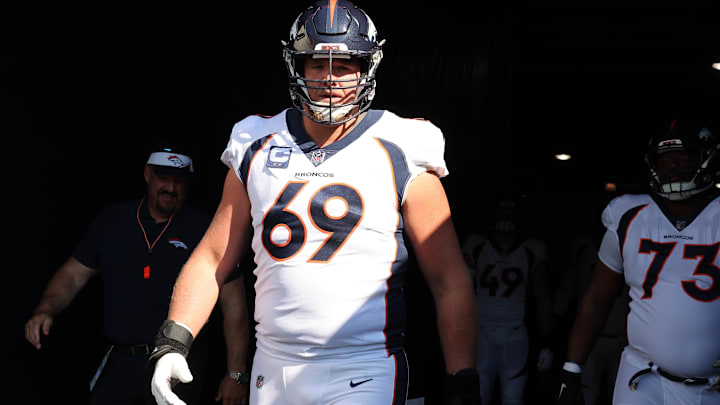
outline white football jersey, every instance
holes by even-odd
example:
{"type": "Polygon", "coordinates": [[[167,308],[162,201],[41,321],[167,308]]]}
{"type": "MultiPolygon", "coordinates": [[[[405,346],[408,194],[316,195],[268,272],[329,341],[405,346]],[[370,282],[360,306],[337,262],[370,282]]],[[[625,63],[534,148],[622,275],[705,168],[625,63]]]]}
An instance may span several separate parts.
{"type": "Polygon", "coordinates": [[[665,215],[649,195],[625,195],[611,200],[601,216],[607,230],[598,257],[610,268],[623,274],[630,289],[630,311],[627,321],[628,340],[630,346],[660,367],[679,376],[690,377],[705,377],[718,374],[711,364],[720,357],[720,281],[720,259],[718,255],[720,248],[720,197],[710,202],[698,216],[678,229],[665,215]]]}
{"type": "Polygon", "coordinates": [[[490,240],[478,234],[470,234],[463,243],[463,254],[470,259],[473,266],[470,270],[475,287],[479,324],[487,326],[494,325],[511,326],[522,325],[524,321],[527,285],[529,281],[530,274],[537,263],[548,260],[547,246],[543,241],[535,238],[530,238],[523,241],[509,253],[504,254],[492,244],[490,240]]]}
{"type": "Polygon", "coordinates": [[[256,266],[256,311],[258,349],[277,358],[310,360],[387,357],[390,353],[402,349],[405,317],[404,279],[408,253],[403,240],[403,221],[399,212],[409,184],[419,174],[430,171],[442,177],[447,174],[444,158],[444,139],[440,130],[427,121],[403,119],[387,111],[370,110],[349,134],[325,148],[318,148],[304,130],[300,113],[292,108],[274,117],[249,116],[236,124],[221,159],[236,173],[245,186],[249,195],[254,232],[252,244],[256,266]]]}

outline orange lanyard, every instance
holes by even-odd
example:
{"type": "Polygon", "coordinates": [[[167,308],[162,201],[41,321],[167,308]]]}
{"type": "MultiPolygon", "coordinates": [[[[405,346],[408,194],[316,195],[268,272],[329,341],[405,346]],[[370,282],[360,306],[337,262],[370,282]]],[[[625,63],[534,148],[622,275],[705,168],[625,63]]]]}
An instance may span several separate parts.
{"type": "Polygon", "coordinates": [[[140,202],[137,209],[137,221],[141,229],[145,239],[148,249],[148,253],[151,254],[154,247],[158,241],[162,236],[169,226],[173,218],[174,214],[170,216],[169,220],[161,232],[154,241],[151,246],[149,241],[145,230],[141,222],[139,215],[141,206],[145,199],[145,197],[143,197],[140,202]]]}

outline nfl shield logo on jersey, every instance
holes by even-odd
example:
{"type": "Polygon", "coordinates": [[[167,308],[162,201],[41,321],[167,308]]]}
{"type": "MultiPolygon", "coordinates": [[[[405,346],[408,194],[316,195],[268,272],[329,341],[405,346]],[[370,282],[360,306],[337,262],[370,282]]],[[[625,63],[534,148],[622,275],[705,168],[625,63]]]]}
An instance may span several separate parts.
{"type": "Polygon", "coordinates": [[[320,149],[313,151],[311,155],[311,162],[316,166],[317,166],[324,162],[325,158],[325,151],[321,149],[320,149]]]}
{"type": "Polygon", "coordinates": [[[264,378],[262,375],[258,375],[256,382],[256,386],[258,389],[262,388],[264,380],[264,378]]]}

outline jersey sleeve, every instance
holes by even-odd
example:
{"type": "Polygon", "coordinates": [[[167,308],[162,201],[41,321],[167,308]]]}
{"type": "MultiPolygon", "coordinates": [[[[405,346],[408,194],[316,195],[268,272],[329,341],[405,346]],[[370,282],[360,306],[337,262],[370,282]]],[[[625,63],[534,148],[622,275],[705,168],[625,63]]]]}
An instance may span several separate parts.
{"type": "Polygon", "coordinates": [[[603,211],[601,218],[603,224],[607,229],[600,246],[598,253],[598,258],[609,268],[619,273],[623,273],[623,266],[622,253],[620,249],[619,238],[617,232],[619,219],[617,213],[618,205],[622,205],[620,200],[616,198],[609,203],[603,211]]]}
{"type": "Polygon", "coordinates": [[[449,173],[444,157],[445,145],[445,139],[440,129],[429,121],[415,120],[405,120],[411,122],[410,127],[411,141],[405,146],[412,172],[417,175],[423,172],[430,172],[435,174],[441,178],[447,176],[449,173]]]}
{"type": "Polygon", "coordinates": [[[228,168],[232,169],[236,176],[244,183],[245,179],[241,176],[240,168],[247,151],[257,138],[256,134],[260,120],[266,119],[264,118],[257,116],[249,116],[234,125],[231,131],[230,138],[225,149],[222,153],[220,159],[228,168]]]}
{"type": "Polygon", "coordinates": [[[598,252],[598,256],[599,260],[612,270],[619,273],[623,273],[623,262],[618,239],[616,232],[613,232],[608,229],[603,237],[600,248],[598,252]]]}
{"type": "Polygon", "coordinates": [[[104,226],[103,225],[105,214],[107,213],[103,212],[93,221],[85,235],[83,240],[80,241],[73,251],[72,256],[74,258],[82,264],[90,268],[97,269],[99,268],[100,253],[102,244],[104,226]]]}
{"type": "Polygon", "coordinates": [[[479,252],[487,241],[486,237],[479,233],[469,233],[463,240],[461,247],[463,258],[472,279],[475,280],[476,266],[476,260],[479,255],[479,252]]]}

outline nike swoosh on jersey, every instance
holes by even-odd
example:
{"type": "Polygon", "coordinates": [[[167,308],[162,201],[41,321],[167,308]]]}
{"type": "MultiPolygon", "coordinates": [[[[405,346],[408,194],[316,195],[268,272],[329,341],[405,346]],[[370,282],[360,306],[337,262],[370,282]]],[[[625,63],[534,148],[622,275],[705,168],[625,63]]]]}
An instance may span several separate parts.
{"type": "Polygon", "coordinates": [[[353,388],[357,386],[372,380],[374,379],[371,379],[373,378],[369,379],[355,383],[351,380],[350,383],[350,387],[353,388]]]}

